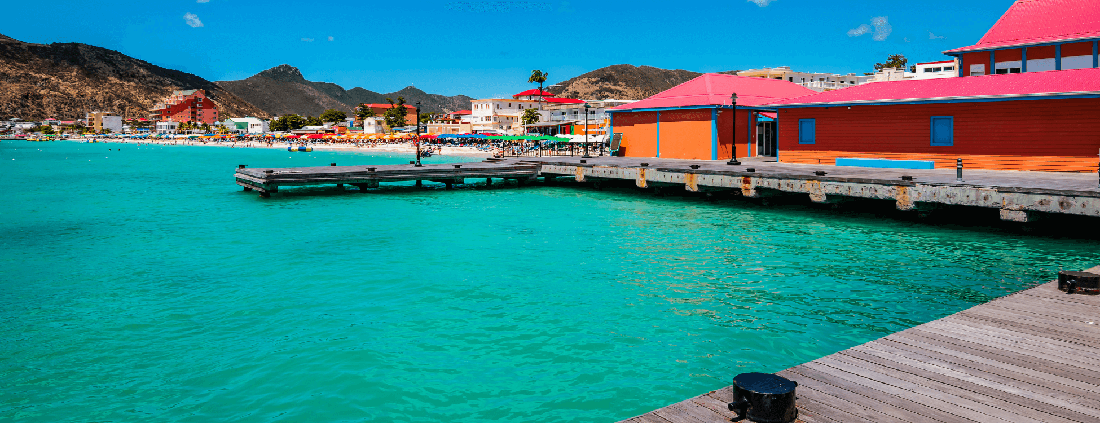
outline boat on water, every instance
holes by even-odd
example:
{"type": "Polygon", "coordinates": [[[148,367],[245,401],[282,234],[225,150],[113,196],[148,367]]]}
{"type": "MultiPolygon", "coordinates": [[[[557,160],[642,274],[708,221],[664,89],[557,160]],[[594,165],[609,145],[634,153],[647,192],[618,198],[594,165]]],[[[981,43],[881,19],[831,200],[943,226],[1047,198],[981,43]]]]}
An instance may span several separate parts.
{"type": "Polygon", "coordinates": [[[299,146],[297,147],[288,147],[287,150],[293,152],[295,151],[300,152],[312,152],[313,150],[314,149],[310,146],[299,146]]]}

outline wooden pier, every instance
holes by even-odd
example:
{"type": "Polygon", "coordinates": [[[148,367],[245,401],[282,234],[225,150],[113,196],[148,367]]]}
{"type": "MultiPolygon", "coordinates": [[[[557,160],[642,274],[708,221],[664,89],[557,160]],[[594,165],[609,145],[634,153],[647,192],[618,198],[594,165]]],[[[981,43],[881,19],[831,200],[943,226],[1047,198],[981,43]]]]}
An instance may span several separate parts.
{"type": "Polygon", "coordinates": [[[284,186],[336,184],[372,188],[383,182],[418,181],[438,181],[451,185],[464,183],[466,179],[505,179],[531,182],[537,177],[552,179],[567,178],[597,187],[612,182],[631,184],[639,188],[707,193],[725,192],[744,197],[765,199],[778,195],[805,195],[810,202],[835,203],[851,199],[873,199],[894,201],[898,210],[923,212],[946,206],[965,206],[998,209],[1002,220],[1030,222],[1044,214],[1064,214],[1100,217],[1100,181],[1097,174],[1040,172],[964,170],[962,181],[958,179],[955,169],[911,170],[809,165],[754,161],[731,167],[724,162],[610,157],[526,157],[457,164],[362,166],[338,166],[276,169],[258,168],[239,168],[235,174],[238,185],[266,196],[284,186]]]}
{"type": "MultiPolygon", "coordinates": [[[[1057,289],[1057,282],[1049,282],[904,331],[779,372],[779,375],[798,382],[797,395],[798,421],[805,423],[832,422],[1038,422],[1077,423],[1100,422],[1100,369],[1096,365],[1100,352],[1100,296],[1068,295],[1057,289]]],[[[630,423],[681,423],[728,422],[735,415],[724,407],[733,400],[730,386],[626,420],[630,423]]],[[[1100,273],[1100,266],[1088,271],[1100,273]]]]}
{"type": "Polygon", "coordinates": [[[482,162],[451,164],[427,164],[422,166],[408,165],[350,166],[305,167],[299,168],[255,168],[239,167],[235,175],[236,182],[246,190],[255,190],[265,197],[277,192],[279,187],[292,186],[305,186],[331,184],[356,186],[361,189],[378,188],[382,182],[430,181],[444,183],[449,188],[456,184],[464,184],[466,179],[499,179],[525,181],[534,179],[538,172],[538,164],[511,161],[507,162],[488,162],[482,162]]]}

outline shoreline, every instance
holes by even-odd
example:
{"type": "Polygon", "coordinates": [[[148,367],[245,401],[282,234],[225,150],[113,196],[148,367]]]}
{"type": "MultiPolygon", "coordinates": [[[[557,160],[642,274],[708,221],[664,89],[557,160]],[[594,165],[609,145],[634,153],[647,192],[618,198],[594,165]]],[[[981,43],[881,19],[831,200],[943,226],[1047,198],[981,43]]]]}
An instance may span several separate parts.
{"type": "MultiPolygon", "coordinates": [[[[269,143],[254,141],[232,142],[197,142],[193,140],[139,140],[120,138],[96,139],[96,143],[145,144],[151,144],[175,146],[208,146],[232,148],[259,148],[285,150],[291,146],[296,146],[301,144],[282,141],[269,143]]],[[[416,154],[416,147],[411,143],[391,143],[371,145],[357,145],[350,143],[312,143],[308,144],[316,151],[340,151],[371,152],[416,154]]],[[[434,155],[447,156],[457,156],[487,158],[492,157],[492,153],[471,147],[441,146],[433,146],[434,155]]],[[[61,141],[87,142],[87,140],[75,138],[61,141]]]]}

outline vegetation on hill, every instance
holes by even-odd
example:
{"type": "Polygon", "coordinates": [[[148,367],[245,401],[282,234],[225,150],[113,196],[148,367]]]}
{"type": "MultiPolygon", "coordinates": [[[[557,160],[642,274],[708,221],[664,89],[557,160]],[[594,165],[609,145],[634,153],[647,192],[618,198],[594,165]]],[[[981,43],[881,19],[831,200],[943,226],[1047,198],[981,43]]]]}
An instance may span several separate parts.
{"type": "MultiPolygon", "coordinates": [[[[640,100],[666,90],[702,75],[701,73],[684,70],[669,70],[646,66],[635,66],[627,64],[619,64],[598,69],[567,80],[549,87],[549,91],[560,97],[575,98],[590,100],[618,99],[625,100],[640,100]]],[[[720,73],[736,74],[735,70],[720,73]]]]}
{"type": "Polygon", "coordinates": [[[31,44],[0,35],[0,114],[7,118],[17,117],[26,120],[40,120],[51,118],[66,120],[81,119],[90,111],[107,111],[116,113],[125,118],[147,118],[153,107],[175,90],[204,89],[207,95],[218,107],[220,116],[246,116],[267,117],[266,113],[211,82],[195,75],[160,67],[115,51],[79,43],[31,44]]]}

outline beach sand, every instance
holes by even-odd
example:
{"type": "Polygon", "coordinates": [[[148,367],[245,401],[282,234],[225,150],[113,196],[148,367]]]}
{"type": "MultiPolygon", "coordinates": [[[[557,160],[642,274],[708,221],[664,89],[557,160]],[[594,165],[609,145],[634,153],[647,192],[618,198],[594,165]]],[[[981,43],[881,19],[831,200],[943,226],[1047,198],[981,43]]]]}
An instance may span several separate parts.
{"type": "MultiPolygon", "coordinates": [[[[270,146],[266,143],[255,141],[227,142],[221,141],[204,143],[197,140],[145,140],[118,138],[110,138],[106,139],[96,139],[97,142],[109,143],[148,144],[190,146],[215,146],[233,148],[267,148],[284,150],[291,146],[297,146],[301,144],[283,142],[273,142],[270,146]]],[[[358,146],[351,143],[314,143],[310,144],[315,151],[347,151],[370,152],[390,152],[414,155],[417,149],[413,143],[405,143],[389,143],[373,145],[362,143],[358,146]]],[[[437,155],[450,156],[491,157],[492,153],[476,149],[472,147],[431,146],[437,155]]],[[[78,142],[82,139],[73,139],[78,142]]]]}

